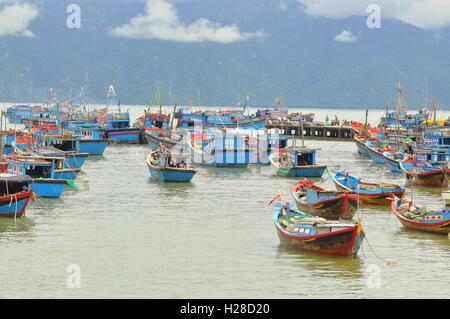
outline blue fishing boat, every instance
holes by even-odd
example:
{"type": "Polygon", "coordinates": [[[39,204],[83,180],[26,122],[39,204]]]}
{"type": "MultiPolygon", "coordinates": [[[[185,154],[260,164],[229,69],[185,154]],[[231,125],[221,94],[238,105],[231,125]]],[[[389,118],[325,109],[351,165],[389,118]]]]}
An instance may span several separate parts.
{"type": "Polygon", "coordinates": [[[80,153],[85,153],[91,156],[99,156],[103,155],[106,148],[109,143],[109,139],[103,138],[105,135],[105,130],[97,123],[85,123],[81,124],[75,124],[69,125],[68,129],[72,131],[76,136],[78,140],[79,150],[80,153]]]}
{"type": "Polygon", "coordinates": [[[34,195],[33,190],[30,189],[30,184],[32,183],[32,179],[27,175],[18,176],[6,174],[0,174],[0,217],[10,217],[17,218],[25,215],[27,207],[31,199],[34,195]]]}
{"type": "Polygon", "coordinates": [[[303,146],[301,147],[289,147],[276,153],[274,153],[269,156],[269,160],[276,170],[276,175],[282,176],[301,177],[321,177],[326,169],[327,165],[318,165],[316,162],[316,149],[311,149],[303,146]]]}
{"type": "Polygon", "coordinates": [[[155,150],[150,153],[147,157],[146,162],[151,176],[156,179],[163,181],[170,182],[190,182],[197,172],[197,170],[189,166],[183,162],[176,163],[176,161],[168,151],[155,150]]]}
{"type": "Polygon", "coordinates": [[[347,221],[327,221],[326,219],[308,214],[295,209],[295,204],[283,204],[279,202],[275,204],[276,209],[273,216],[273,220],[280,242],[292,248],[320,254],[346,256],[356,256],[358,251],[365,236],[365,234],[361,226],[361,219],[357,222],[347,221]]]}
{"type": "Polygon", "coordinates": [[[361,202],[365,204],[390,205],[390,198],[394,195],[401,198],[405,194],[405,189],[396,184],[388,183],[381,183],[367,182],[355,176],[350,174],[345,170],[331,169],[333,170],[327,170],[335,185],[338,190],[353,191],[361,202]]]}
{"type": "Polygon", "coordinates": [[[131,125],[129,112],[121,112],[120,101],[116,102],[116,95],[114,89],[111,84],[109,87],[107,98],[108,96],[108,111],[102,119],[106,127],[106,131],[102,137],[109,139],[118,144],[138,144],[140,141],[141,132],[141,128],[137,127],[132,127],[131,125]],[[113,107],[116,105],[118,107],[113,107]]]}
{"type": "Polygon", "coordinates": [[[405,158],[405,154],[401,152],[395,151],[387,151],[382,153],[386,165],[391,171],[395,172],[399,172],[401,173],[402,171],[400,167],[400,162],[405,158]]]}
{"type": "Polygon", "coordinates": [[[54,178],[54,162],[36,159],[16,158],[11,156],[7,158],[8,165],[7,168],[7,173],[13,175],[29,175],[32,179],[31,188],[38,197],[53,198],[59,198],[61,195],[68,180],[58,179],[54,178]]]}

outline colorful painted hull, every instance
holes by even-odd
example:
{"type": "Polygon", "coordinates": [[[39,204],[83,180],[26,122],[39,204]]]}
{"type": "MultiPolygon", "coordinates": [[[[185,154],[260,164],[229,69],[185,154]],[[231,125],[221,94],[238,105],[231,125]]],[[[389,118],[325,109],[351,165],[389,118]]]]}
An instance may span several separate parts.
{"type": "Polygon", "coordinates": [[[395,172],[399,172],[401,173],[402,171],[400,167],[400,161],[398,160],[392,159],[386,156],[384,156],[385,163],[388,168],[392,171],[395,172]]]}
{"type": "Polygon", "coordinates": [[[300,177],[321,177],[325,171],[327,166],[323,165],[312,165],[308,166],[293,166],[285,168],[282,168],[278,167],[276,173],[277,175],[287,177],[285,176],[300,177]]]}
{"type": "Polygon", "coordinates": [[[419,166],[415,172],[414,167],[415,164],[406,162],[401,162],[400,166],[402,170],[406,175],[408,180],[411,180],[414,184],[419,186],[434,187],[448,187],[448,170],[447,166],[440,166],[430,167],[426,166],[422,167],[419,166]]]}
{"type": "Polygon", "coordinates": [[[418,175],[412,175],[407,173],[407,179],[412,181],[415,185],[421,186],[432,187],[448,187],[448,181],[446,175],[448,173],[438,170],[437,170],[429,172],[418,175]]]}
{"type": "Polygon", "coordinates": [[[38,197],[51,198],[59,198],[64,190],[64,186],[66,185],[66,180],[56,179],[44,179],[40,178],[38,179],[33,179],[33,182],[30,187],[38,197]]]}
{"type": "Polygon", "coordinates": [[[412,220],[407,218],[398,211],[398,205],[402,202],[396,197],[392,202],[391,209],[394,214],[399,220],[404,227],[411,229],[428,232],[448,234],[450,233],[450,210],[437,211],[427,212],[420,215],[419,220],[412,220]]]}
{"type": "Polygon", "coordinates": [[[312,214],[316,216],[322,217],[329,220],[337,220],[341,219],[346,220],[351,220],[354,216],[357,210],[358,206],[358,202],[355,196],[351,195],[346,192],[334,198],[314,203],[308,203],[302,200],[298,197],[297,192],[291,192],[291,194],[296,203],[297,207],[300,211],[312,214]]]}
{"type": "MultiPolygon", "coordinates": [[[[285,245],[303,251],[313,252],[319,254],[345,256],[354,256],[356,255],[365,236],[364,232],[359,223],[353,226],[349,226],[346,228],[321,234],[308,236],[304,233],[294,232],[289,231],[282,227],[278,221],[279,212],[275,212],[274,218],[274,222],[280,242],[285,245]]],[[[302,228],[300,223],[298,228],[302,228]]]]}
{"type": "Polygon", "coordinates": [[[385,160],[383,154],[380,152],[372,148],[368,148],[368,151],[369,155],[374,162],[381,164],[385,164],[385,160]]]}
{"type": "MultiPolygon", "coordinates": [[[[400,198],[402,198],[406,190],[395,184],[379,183],[373,183],[365,182],[350,175],[348,181],[336,178],[336,172],[342,172],[340,171],[331,170],[330,175],[337,189],[355,193],[358,200],[360,200],[363,204],[386,205],[390,205],[391,203],[390,198],[394,195],[400,198]],[[351,186],[342,183],[357,179],[357,184],[351,186]]],[[[344,173],[340,173],[341,175],[344,173]]]]}
{"type": "Polygon", "coordinates": [[[364,143],[359,141],[360,140],[355,139],[355,141],[357,148],[358,152],[362,155],[369,156],[369,153],[368,148],[364,143]]]}
{"type": "Polygon", "coordinates": [[[125,128],[123,129],[108,129],[102,137],[112,140],[114,143],[121,144],[138,144],[140,140],[140,136],[141,130],[140,128],[125,128]]]}
{"type": "Polygon", "coordinates": [[[106,148],[108,144],[108,139],[80,139],[79,142],[80,148],[80,152],[89,154],[89,156],[98,156],[103,155],[106,148]]]}
{"type": "Polygon", "coordinates": [[[26,213],[26,209],[33,194],[32,190],[22,193],[18,193],[13,195],[5,196],[0,197],[0,217],[10,217],[14,218],[16,217],[20,217],[26,213]]]}

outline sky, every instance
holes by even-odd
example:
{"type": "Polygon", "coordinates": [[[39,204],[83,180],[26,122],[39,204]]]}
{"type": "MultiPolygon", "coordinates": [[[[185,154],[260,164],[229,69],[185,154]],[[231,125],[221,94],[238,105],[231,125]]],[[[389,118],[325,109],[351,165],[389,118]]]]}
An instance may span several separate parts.
{"type": "MultiPolygon", "coordinates": [[[[145,11],[130,19],[127,23],[118,25],[108,31],[112,36],[145,40],[150,39],[158,39],[168,41],[195,43],[210,41],[226,44],[239,41],[244,41],[265,36],[261,30],[242,30],[237,24],[223,25],[206,17],[201,17],[190,23],[185,23],[176,6],[181,1],[161,0],[146,0],[145,11]]],[[[278,0],[279,8],[287,11],[287,4],[296,4],[300,10],[310,16],[331,19],[343,19],[353,16],[368,16],[372,11],[367,9],[372,5],[378,7],[382,19],[389,19],[398,20],[424,30],[437,30],[448,27],[450,23],[450,1],[446,0],[278,0]]],[[[0,0],[0,37],[12,36],[17,37],[33,37],[34,33],[30,25],[34,20],[41,18],[39,1],[13,0],[0,0]]],[[[351,30],[344,30],[335,36],[334,41],[353,42],[359,38],[352,34],[351,30]]]]}

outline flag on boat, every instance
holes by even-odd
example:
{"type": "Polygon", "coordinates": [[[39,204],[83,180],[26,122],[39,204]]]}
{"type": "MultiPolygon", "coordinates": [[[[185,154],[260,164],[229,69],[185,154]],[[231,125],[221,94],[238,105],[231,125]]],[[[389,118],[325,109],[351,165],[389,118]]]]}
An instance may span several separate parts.
{"type": "Polygon", "coordinates": [[[281,195],[279,192],[278,195],[273,198],[268,204],[268,206],[272,205],[275,201],[282,201],[281,195]]]}

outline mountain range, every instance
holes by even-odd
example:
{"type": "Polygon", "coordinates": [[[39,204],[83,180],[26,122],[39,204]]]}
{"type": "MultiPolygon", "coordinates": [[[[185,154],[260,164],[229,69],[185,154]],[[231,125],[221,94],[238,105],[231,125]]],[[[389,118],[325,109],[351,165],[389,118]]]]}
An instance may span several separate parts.
{"type": "Polygon", "coordinates": [[[164,104],[187,104],[190,99],[194,105],[229,105],[244,104],[248,95],[250,105],[275,105],[275,97],[283,97],[283,105],[308,107],[381,108],[395,104],[395,94],[399,80],[405,92],[407,104],[412,108],[418,108],[437,100],[440,108],[450,105],[450,30],[444,28],[428,30],[396,19],[382,19],[381,28],[369,29],[366,24],[367,16],[357,15],[336,19],[308,14],[300,0],[189,0],[181,1],[157,0],[167,12],[145,18],[148,2],[141,0],[61,0],[55,1],[29,0],[38,11],[38,16],[26,26],[32,34],[26,36],[0,35],[0,101],[42,102],[47,98],[49,89],[53,88],[54,97],[62,99],[68,95],[70,90],[78,90],[86,84],[89,100],[94,103],[105,103],[108,84],[113,84],[122,104],[149,104],[155,87],[159,87],[164,104]],[[180,33],[165,33],[164,29],[151,29],[139,37],[129,31],[130,36],[124,36],[135,17],[141,17],[142,23],[162,23],[180,33]],[[67,28],[67,7],[74,2],[81,10],[81,28],[67,28]],[[201,27],[207,28],[211,34],[202,34],[201,27]],[[219,37],[223,30],[224,34],[220,41],[211,40],[219,37]],[[220,29],[225,26],[234,26],[234,29],[220,29]],[[170,2],[171,11],[163,6],[170,2]]]}

